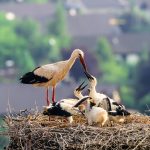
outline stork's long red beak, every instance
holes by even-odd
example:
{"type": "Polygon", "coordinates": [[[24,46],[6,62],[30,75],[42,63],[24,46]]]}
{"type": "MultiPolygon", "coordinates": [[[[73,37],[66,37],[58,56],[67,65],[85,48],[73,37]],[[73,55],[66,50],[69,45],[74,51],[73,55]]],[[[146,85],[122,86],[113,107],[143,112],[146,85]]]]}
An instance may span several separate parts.
{"type": "Polygon", "coordinates": [[[78,107],[78,106],[89,98],[92,98],[88,96],[86,97],[85,97],[78,101],[73,107],[78,107]]]}
{"type": "Polygon", "coordinates": [[[85,81],[83,82],[79,85],[80,86],[76,88],[76,91],[81,91],[88,85],[87,83],[84,87],[83,85],[85,81]]]}
{"type": "Polygon", "coordinates": [[[91,80],[95,80],[94,79],[92,76],[92,74],[91,76],[88,72],[84,72],[89,81],[91,80]]]}
{"type": "Polygon", "coordinates": [[[86,73],[87,71],[87,69],[86,64],[82,56],[81,57],[81,54],[79,58],[82,65],[85,71],[86,73]]]}

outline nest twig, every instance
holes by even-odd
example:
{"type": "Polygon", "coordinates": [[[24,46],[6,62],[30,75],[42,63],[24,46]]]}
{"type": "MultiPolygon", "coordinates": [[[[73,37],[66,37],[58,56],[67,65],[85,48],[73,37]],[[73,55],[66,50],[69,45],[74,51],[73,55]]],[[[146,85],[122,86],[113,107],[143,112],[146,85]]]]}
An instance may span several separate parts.
{"type": "Polygon", "coordinates": [[[150,117],[142,115],[132,115],[126,119],[126,123],[122,124],[115,124],[112,126],[99,128],[94,126],[87,126],[86,119],[82,116],[74,116],[74,122],[71,126],[64,117],[52,116],[50,118],[50,122],[48,116],[44,116],[40,114],[32,115],[30,114],[26,116],[16,116],[16,118],[6,118],[6,123],[8,124],[9,128],[8,134],[10,138],[10,142],[6,150],[18,150],[22,149],[35,150],[42,150],[42,149],[46,150],[51,149],[51,150],[66,149],[72,150],[76,149],[99,150],[99,149],[104,150],[124,150],[122,149],[146,150],[150,149],[150,117]]]}

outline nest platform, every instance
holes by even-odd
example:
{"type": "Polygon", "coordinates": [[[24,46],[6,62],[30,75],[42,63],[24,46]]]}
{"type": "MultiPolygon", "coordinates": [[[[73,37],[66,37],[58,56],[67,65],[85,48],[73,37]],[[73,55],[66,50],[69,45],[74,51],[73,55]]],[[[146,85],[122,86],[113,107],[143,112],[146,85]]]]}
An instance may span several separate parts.
{"type": "Polygon", "coordinates": [[[8,128],[8,135],[10,138],[9,146],[4,149],[11,150],[69,150],[132,150],[130,149],[137,150],[150,150],[150,117],[148,116],[133,114],[129,117],[127,117],[125,123],[121,124],[114,124],[111,126],[101,127],[92,126],[88,126],[86,120],[83,116],[73,116],[74,121],[72,125],[68,124],[68,123],[65,117],[50,116],[50,121],[48,116],[44,116],[39,113],[35,115],[19,116],[13,117],[7,116],[5,120],[7,124],[8,128]]]}

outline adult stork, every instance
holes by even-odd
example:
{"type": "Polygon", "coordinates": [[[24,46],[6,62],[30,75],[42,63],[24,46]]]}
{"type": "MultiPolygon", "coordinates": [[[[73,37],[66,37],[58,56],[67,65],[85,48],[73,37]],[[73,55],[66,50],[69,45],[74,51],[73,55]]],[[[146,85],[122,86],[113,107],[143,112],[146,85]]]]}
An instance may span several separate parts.
{"type": "Polygon", "coordinates": [[[49,87],[52,87],[52,102],[55,103],[55,88],[58,82],[62,81],[65,77],[66,75],[69,71],[75,62],[77,58],[79,58],[81,63],[83,67],[85,72],[87,72],[87,68],[84,59],[84,53],[83,51],[79,49],[75,49],[72,53],[69,59],[64,61],[60,61],[52,64],[47,64],[36,68],[32,71],[27,73],[20,78],[20,82],[24,84],[31,84],[34,86],[45,87],[46,89],[46,97],[47,105],[51,104],[50,103],[49,98],[49,93],[48,91],[49,87]]]}

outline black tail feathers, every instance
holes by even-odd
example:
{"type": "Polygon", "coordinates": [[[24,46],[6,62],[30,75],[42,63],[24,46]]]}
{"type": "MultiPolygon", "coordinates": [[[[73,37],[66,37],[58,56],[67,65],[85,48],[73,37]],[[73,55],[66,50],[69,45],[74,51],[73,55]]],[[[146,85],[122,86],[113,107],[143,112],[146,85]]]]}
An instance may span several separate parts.
{"type": "Polygon", "coordinates": [[[21,83],[26,84],[30,84],[34,83],[35,79],[34,74],[33,72],[29,72],[25,74],[19,79],[21,83]]]}
{"type": "Polygon", "coordinates": [[[26,84],[30,84],[39,83],[43,83],[48,81],[48,79],[44,77],[40,76],[34,74],[34,72],[29,72],[24,75],[19,79],[21,83],[26,84]]]}

